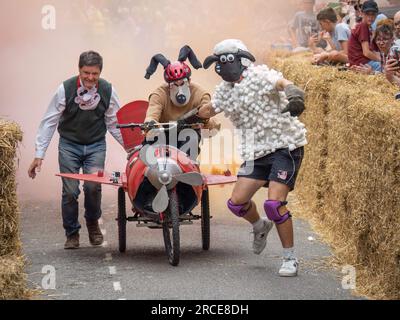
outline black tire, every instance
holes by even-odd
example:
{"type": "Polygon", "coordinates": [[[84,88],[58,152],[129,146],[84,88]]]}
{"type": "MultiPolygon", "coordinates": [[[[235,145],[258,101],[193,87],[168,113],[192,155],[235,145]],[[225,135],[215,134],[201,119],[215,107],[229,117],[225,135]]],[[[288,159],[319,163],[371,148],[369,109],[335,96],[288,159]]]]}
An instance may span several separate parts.
{"type": "Polygon", "coordinates": [[[118,226],[119,248],[119,252],[121,253],[125,253],[126,251],[126,226],[127,222],[126,207],[125,192],[123,188],[119,188],[118,193],[118,226]]]}
{"type": "Polygon", "coordinates": [[[169,207],[165,217],[165,220],[163,224],[163,232],[165,248],[169,263],[173,266],[178,266],[180,259],[180,233],[179,226],[180,228],[179,213],[179,204],[176,189],[173,189],[170,193],[170,198],[169,207]],[[172,240],[171,237],[171,230],[172,232],[172,240]]]}
{"type": "Polygon", "coordinates": [[[209,195],[209,190],[207,189],[203,191],[203,192],[201,204],[201,220],[202,240],[202,244],[203,250],[208,251],[210,248],[210,216],[209,195]]]}

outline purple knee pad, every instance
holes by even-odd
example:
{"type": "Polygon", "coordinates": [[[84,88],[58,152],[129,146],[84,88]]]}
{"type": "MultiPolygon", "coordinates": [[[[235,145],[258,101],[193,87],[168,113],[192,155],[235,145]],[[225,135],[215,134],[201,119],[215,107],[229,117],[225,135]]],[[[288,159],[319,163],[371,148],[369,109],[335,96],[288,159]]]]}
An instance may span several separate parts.
{"type": "Polygon", "coordinates": [[[282,224],[291,218],[291,215],[289,211],[285,214],[282,216],[279,212],[279,208],[288,204],[287,202],[275,201],[269,200],[265,202],[264,207],[266,213],[268,218],[272,221],[279,225],[282,224]]]}
{"type": "Polygon", "coordinates": [[[245,207],[250,203],[247,203],[243,205],[235,205],[230,199],[227,204],[229,209],[230,209],[232,213],[241,218],[242,218],[247,215],[248,211],[249,211],[251,207],[250,205],[249,209],[245,210],[245,207]]]}

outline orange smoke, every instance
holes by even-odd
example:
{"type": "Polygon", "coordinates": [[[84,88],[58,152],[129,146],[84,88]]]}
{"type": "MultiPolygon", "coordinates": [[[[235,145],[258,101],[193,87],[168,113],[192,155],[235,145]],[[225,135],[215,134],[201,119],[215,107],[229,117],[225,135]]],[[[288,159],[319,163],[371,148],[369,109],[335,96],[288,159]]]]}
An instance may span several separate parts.
{"type": "MultiPolygon", "coordinates": [[[[0,73],[1,97],[0,116],[17,121],[24,131],[24,138],[19,157],[18,188],[21,198],[49,198],[59,197],[61,193],[61,181],[53,175],[58,172],[57,151],[58,134],[56,133],[50,146],[41,172],[34,182],[28,179],[27,170],[34,156],[34,144],[38,126],[57,87],[65,80],[77,74],[77,62],[79,54],[90,49],[100,52],[103,56],[105,64],[102,76],[113,83],[123,104],[138,99],[146,99],[153,89],[163,82],[161,70],[149,81],[144,80],[145,70],[153,54],[162,53],[172,60],[176,59],[181,46],[189,43],[201,60],[211,53],[215,44],[225,38],[241,38],[256,56],[261,57],[273,42],[287,41],[286,26],[296,9],[294,1],[266,0],[233,1],[189,0],[182,5],[182,10],[176,10],[176,1],[166,0],[149,1],[139,0],[102,1],[98,0],[16,0],[0,2],[0,38],[1,44],[0,59],[2,68],[0,73]],[[42,9],[44,5],[52,5],[56,10],[56,30],[46,30],[42,28],[42,9]]],[[[122,171],[125,165],[126,154],[117,143],[108,136],[107,171],[122,171]]],[[[193,73],[193,80],[211,92],[219,80],[213,71],[200,70],[193,73]]],[[[233,167],[228,169],[234,174],[237,170],[233,167]]],[[[231,124],[223,120],[224,127],[231,124]]],[[[105,188],[107,193],[115,190],[105,188]]],[[[215,171],[219,173],[226,167],[215,171]]]]}

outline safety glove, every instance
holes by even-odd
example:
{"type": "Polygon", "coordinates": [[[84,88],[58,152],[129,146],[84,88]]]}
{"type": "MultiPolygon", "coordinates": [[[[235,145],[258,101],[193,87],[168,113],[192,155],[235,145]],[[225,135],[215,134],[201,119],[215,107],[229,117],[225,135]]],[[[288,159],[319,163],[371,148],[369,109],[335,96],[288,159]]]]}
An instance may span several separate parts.
{"type": "Polygon", "coordinates": [[[285,113],[289,112],[293,117],[297,117],[301,115],[304,111],[305,109],[305,103],[304,99],[305,95],[304,91],[298,87],[292,84],[285,88],[285,93],[289,101],[288,105],[286,107],[281,113],[285,113]]]}

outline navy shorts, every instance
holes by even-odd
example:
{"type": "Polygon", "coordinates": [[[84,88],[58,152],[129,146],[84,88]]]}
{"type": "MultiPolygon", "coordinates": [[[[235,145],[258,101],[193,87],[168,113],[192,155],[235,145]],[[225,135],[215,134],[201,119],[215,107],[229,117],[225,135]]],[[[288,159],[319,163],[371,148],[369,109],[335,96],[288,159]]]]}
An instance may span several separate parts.
{"type": "Polygon", "coordinates": [[[294,190],[296,181],[304,155],[304,147],[301,147],[290,152],[289,149],[280,149],[273,153],[254,161],[245,162],[241,167],[237,176],[240,177],[258,180],[267,181],[266,187],[268,187],[270,181],[278,182],[289,186],[291,191],[294,190]]]}

